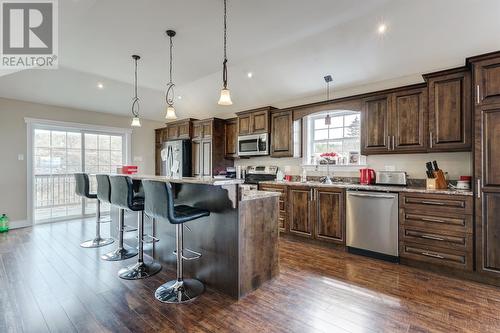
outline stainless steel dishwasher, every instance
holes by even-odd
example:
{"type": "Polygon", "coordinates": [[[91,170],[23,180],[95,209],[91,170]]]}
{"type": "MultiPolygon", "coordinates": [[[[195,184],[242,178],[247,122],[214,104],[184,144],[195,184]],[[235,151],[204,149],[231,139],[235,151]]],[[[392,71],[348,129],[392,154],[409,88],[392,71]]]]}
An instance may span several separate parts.
{"type": "Polygon", "coordinates": [[[391,261],[398,261],[398,193],[358,191],[347,191],[346,224],[346,231],[348,251],[354,253],[391,261]]]}

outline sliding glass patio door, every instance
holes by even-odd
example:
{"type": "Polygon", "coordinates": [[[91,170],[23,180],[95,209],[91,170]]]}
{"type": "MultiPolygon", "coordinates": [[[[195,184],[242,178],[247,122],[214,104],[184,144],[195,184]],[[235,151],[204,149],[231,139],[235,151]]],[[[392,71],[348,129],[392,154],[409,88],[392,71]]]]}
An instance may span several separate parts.
{"type": "MultiPolygon", "coordinates": [[[[121,166],[124,160],[124,138],[122,134],[105,133],[80,130],[66,130],[59,128],[35,127],[32,134],[33,142],[32,159],[33,163],[33,178],[32,182],[33,196],[33,218],[35,223],[43,223],[88,216],[95,213],[95,201],[83,199],[75,194],[75,183],[73,173],[78,172],[86,172],[90,174],[115,172],[117,168],[121,166]]],[[[90,176],[92,193],[96,191],[95,177],[90,176]]],[[[101,207],[103,212],[110,208],[105,206],[101,207]]]]}

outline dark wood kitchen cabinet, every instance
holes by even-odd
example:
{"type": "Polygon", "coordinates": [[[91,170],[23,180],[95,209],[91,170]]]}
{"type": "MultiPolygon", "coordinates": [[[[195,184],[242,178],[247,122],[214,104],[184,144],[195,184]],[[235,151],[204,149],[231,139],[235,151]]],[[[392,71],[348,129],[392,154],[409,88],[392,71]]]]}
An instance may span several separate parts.
{"type": "Polygon", "coordinates": [[[238,131],[238,135],[246,135],[255,134],[268,133],[270,128],[269,124],[270,120],[270,113],[274,108],[269,106],[267,107],[239,112],[237,114],[238,131]]]}
{"type": "Polygon", "coordinates": [[[335,188],[316,188],[314,191],[315,210],[316,214],[314,221],[314,238],[320,240],[341,244],[345,244],[345,192],[343,189],[335,188]]]}
{"type": "Polygon", "coordinates": [[[163,128],[155,129],[155,175],[160,175],[161,173],[161,163],[162,165],[161,156],[161,150],[164,142],[167,141],[167,127],[163,128]]]}
{"type": "Polygon", "coordinates": [[[395,153],[414,153],[426,151],[427,109],[427,93],[425,85],[420,84],[395,90],[389,93],[384,93],[366,98],[362,100],[361,125],[362,123],[361,142],[361,151],[363,155],[395,153]]]}
{"type": "Polygon", "coordinates": [[[311,221],[311,217],[313,200],[313,189],[308,186],[290,186],[288,192],[289,226],[289,233],[309,238],[313,238],[313,226],[311,221]]]}
{"type": "Polygon", "coordinates": [[[471,71],[466,67],[459,68],[423,75],[428,84],[429,116],[429,142],[428,151],[432,152],[447,151],[471,151],[472,131],[471,71]]]}
{"type": "Polygon", "coordinates": [[[184,119],[168,123],[167,123],[166,127],[167,135],[167,140],[190,139],[192,138],[192,134],[193,122],[195,119],[188,118],[184,119]]]}
{"type": "Polygon", "coordinates": [[[270,184],[259,184],[259,190],[263,191],[278,192],[280,193],[279,204],[279,217],[278,219],[280,232],[286,232],[288,229],[288,190],[286,185],[270,184]]]}
{"type": "Polygon", "coordinates": [[[475,135],[474,140],[474,184],[476,196],[475,200],[476,252],[476,269],[483,277],[493,279],[500,286],[500,156],[500,52],[496,52],[468,59],[468,63],[472,64],[473,92],[473,99],[475,107],[474,116],[475,135]]]}
{"type": "Polygon", "coordinates": [[[294,157],[294,145],[293,138],[294,132],[293,125],[293,115],[291,111],[275,111],[271,113],[271,157],[294,157]]]}
{"type": "Polygon", "coordinates": [[[195,176],[211,177],[218,174],[221,171],[225,170],[226,167],[233,165],[233,162],[225,158],[225,121],[217,118],[211,118],[209,119],[193,121],[192,160],[192,175],[195,176]]]}
{"type": "Polygon", "coordinates": [[[225,158],[237,158],[237,143],[238,129],[238,125],[237,118],[234,118],[225,120],[225,158]]]}

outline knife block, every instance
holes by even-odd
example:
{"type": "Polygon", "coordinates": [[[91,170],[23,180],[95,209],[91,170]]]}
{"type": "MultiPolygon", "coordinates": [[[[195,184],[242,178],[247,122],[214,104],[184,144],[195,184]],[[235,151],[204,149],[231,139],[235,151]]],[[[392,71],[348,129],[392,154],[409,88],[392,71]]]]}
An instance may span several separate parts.
{"type": "Polygon", "coordinates": [[[429,189],[447,189],[448,187],[447,180],[446,182],[445,176],[442,170],[438,170],[433,172],[434,176],[434,178],[428,178],[426,182],[426,188],[429,189]]]}

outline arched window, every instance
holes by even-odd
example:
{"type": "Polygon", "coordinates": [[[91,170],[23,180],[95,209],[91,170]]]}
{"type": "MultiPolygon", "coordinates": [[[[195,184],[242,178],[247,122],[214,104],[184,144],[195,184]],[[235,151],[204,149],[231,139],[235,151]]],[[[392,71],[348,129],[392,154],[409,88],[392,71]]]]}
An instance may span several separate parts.
{"type": "Polygon", "coordinates": [[[325,164],[325,163],[347,165],[359,164],[360,150],[360,112],[347,110],[338,110],[334,111],[325,111],[307,116],[305,120],[305,145],[304,164],[309,165],[325,164]],[[322,156],[326,153],[334,153],[335,157],[329,156],[322,156]],[[325,120],[329,115],[330,124],[325,120]]]}

